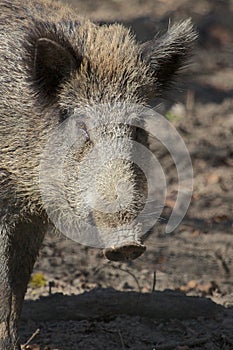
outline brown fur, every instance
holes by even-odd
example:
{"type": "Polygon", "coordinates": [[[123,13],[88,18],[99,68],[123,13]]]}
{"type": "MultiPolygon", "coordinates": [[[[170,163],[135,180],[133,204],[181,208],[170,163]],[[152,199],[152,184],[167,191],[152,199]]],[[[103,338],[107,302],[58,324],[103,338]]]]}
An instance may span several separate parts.
{"type": "MultiPolygon", "coordinates": [[[[111,123],[115,117],[111,105],[116,106],[118,102],[127,103],[147,103],[146,91],[154,91],[155,95],[160,95],[177,70],[181,67],[187,56],[195,36],[189,21],[183,22],[174,26],[160,39],[139,46],[129,30],[120,25],[99,26],[81,18],[68,8],[54,1],[32,0],[18,1],[0,0],[0,156],[0,350],[10,350],[19,348],[17,325],[27,284],[46,228],[47,217],[40,194],[39,181],[39,169],[42,153],[52,130],[75,112],[79,111],[86,106],[93,107],[101,103],[107,105],[105,120],[104,140],[108,141],[111,147],[111,140],[125,134],[130,138],[135,138],[135,134],[130,128],[115,130],[111,123]]],[[[100,177],[99,190],[109,199],[112,195],[120,174],[124,179],[133,183],[133,200],[127,211],[116,214],[106,215],[97,211],[92,213],[97,225],[116,227],[121,224],[132,219],[140,209],[145,185],[144,176],[129,163],[117,162],[101,172],[100,177]]],[[[68,187],[67,194],[78,218],[85,214],[76,199],[79,186],[76,182],[75,169],[79,167],[79,161],[98,139],[98,132],[93,134],[80,154],[69,158],[68,165],[73,171],[68,187]]],[[[59,209],[61,215],[68,218],[69,212],[54,201],[54,210],[59,209]]],[[[130,256],[137,256],[131,250],[138,245],[136,232],[131,234],[135,241],[130,247],[130,256]]],[[[98,167],[98,158],[90,168],[84,169],[88,175],[93,167],[98,167]]],[[[117,245],[117,238],[112,237],[113,246],[117,245]]],[[[122,246],[120,252],[126,254],[127,249],[122,246]]],[[[125,123],[124,116],[116,121],[125,123]]],[[[125,231],[126,239],[129,232],[125,231]]]]}

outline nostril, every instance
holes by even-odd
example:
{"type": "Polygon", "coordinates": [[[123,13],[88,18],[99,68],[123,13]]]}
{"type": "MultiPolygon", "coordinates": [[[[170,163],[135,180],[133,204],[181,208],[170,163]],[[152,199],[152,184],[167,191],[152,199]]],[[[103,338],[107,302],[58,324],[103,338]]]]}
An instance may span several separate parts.
{"type": "Polygon", "coordinates": [[[108,248],[104,250],[104,255],[108,260],[115,261],[128,261],[133,260],[137,258],[145,252],[146,248],[143,244],[132,242],[133,243],[124,244],[123,246],[108,248]]]}

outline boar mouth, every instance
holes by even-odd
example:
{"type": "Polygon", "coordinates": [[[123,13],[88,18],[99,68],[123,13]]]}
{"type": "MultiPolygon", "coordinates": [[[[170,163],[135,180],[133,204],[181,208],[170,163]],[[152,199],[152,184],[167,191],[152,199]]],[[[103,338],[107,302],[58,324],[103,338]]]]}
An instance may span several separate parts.
{"type": "Polygon", "coordinates": [[[143,244],[136,242],[129,242],[131,243],[126,243],[120,246],[113,247],[104,249],[104,255],[108,260],[115,261],[128,261],[133,260],[137,258],[145,252],[146,248],[143,244]]]}

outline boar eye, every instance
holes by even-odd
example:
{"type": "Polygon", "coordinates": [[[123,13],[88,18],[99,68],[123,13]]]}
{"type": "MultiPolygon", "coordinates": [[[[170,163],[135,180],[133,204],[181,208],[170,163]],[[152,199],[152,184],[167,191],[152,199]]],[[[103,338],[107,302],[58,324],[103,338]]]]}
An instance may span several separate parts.
{"type": "Polygon", "coordinates": [[[90,141],[90,136],[87,130],[86,124],[83,122],[79,122],[79,127],[81,131],[82,131],[85,136],[86,140],[86,142],[90,141]]]}

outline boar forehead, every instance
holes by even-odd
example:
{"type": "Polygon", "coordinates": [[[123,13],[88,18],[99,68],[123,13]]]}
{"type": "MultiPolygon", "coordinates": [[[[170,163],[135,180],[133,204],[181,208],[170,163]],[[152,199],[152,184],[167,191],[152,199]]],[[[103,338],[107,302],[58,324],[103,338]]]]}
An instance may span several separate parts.
{"type": "Polygon", "coordinates": [[[89,22],[85,22],[78,28],[78,33],[74,34],[75,51],[82,57],[82,63],[79,69],[75,71],[65,86],[60,95],[62,100],[68,102],[71,106],[77,99],[81,102],[90,101],[102,101],[125,100],[132,99],[136,102],[139,98],[138,89],[151,83],[151,78],[148,71],[149,67],[141,59],[140,49],[129,30],[120,25],[102,26],[97,26],[89,22]]]}

